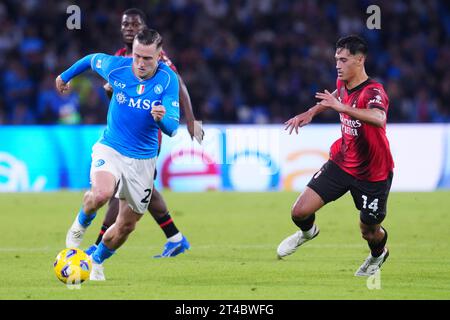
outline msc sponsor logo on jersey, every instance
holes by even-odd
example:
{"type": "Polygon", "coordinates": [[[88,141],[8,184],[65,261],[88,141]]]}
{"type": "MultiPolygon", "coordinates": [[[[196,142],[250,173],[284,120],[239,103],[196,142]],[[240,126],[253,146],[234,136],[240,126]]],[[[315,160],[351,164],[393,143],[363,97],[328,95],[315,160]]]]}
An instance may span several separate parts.
{"type": "Polygon", "coordinates": [[[161,100],[156,100],[152,101],[148,99],[142,99],[140,98],[136,100],[132,98],[130,98],[128,106],[134,108],[139,109],[148,110],[153,107],[159,105],[161,105],[161,100]]]}
{"type": "Polygon", "coordinates": [[[161,94],[163,92],[163,88],[162,85],[158,84],[154,87],[154,92],[157,94],[161,94]]]}
{"type": "Polygon", "coordinates": [[[179,102],[177,101],[173,101],[172,104],[173,107],[179,107],[179,102]]]}
{"type": "Polygon", "coordinates": [[[139,99],[128,97],[122,92],[120,92],[116,94],[116,100],[119,104],[123,104],[127,102],[128,102],[127,106],[132,108],[139,109],[148,110],[153,107],[162,104],[162,100],[154,100],[138,98],[139,99]]]}

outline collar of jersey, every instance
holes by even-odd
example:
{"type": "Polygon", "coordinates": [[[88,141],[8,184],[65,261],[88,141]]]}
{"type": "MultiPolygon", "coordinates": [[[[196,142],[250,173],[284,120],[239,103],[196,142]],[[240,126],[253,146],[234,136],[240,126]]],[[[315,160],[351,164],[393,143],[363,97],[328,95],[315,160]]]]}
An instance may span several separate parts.
{"type": "Polygon", "coordinates": [[[369,78],[357,86],[351,89],[350,90],[346,88],[347,92],[348,95],[352,94],[352,93],[357,91],[361,89],[368,84],[372,80],[370,79],[372,78],[368,77],[369,78]]]}

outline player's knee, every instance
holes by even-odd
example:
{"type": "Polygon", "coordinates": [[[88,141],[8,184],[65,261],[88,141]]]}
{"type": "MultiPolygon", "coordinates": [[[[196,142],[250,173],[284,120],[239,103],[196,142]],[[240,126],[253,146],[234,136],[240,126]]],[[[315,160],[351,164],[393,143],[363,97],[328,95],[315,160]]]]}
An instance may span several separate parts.
{"type": "Polygon", "coordinates": [[[301,203],[297,203],[292,207],[291,212],[292,219],[301,220],[305,219],[315,212],[310,212],[306,206],[301,203]]]}
{"type": "Polygon", "coordinates": [[[291,210],[291,214],[293,219],[299,220],[303,220],[307,218],[316,211],[310,209],[308,205],[303,201],[301,199],[295,203],[291,210]]]}
{"type": "Polygon", "coordinates": [[[107,190],[95,190],[93,193],[93,199],[94,205],[97,209],[98,208],[104,205],[112,196],[112,192],[111,192],[107,190]]]}

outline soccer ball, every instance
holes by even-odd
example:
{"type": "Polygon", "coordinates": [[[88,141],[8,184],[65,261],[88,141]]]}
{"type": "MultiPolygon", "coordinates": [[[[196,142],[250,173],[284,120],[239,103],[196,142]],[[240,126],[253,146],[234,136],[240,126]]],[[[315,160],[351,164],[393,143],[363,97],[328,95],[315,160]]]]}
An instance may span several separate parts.
{"type": "Polygon", "coordinates": [[[79,284],[83,282],[88,279],[91,271],[92,266],[90,259],[86,253],[82,250],[77,248],[67,248],[58,253],[53,265],[55,274],[58,279],[64,283],[69,284],[79,284]]]}

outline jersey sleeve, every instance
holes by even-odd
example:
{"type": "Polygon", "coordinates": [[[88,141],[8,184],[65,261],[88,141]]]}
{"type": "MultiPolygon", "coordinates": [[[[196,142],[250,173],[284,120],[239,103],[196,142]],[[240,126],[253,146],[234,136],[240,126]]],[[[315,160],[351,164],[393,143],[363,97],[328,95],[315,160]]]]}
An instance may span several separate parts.
{"type": "Polygon", "coordinates": [[[108,76],[113,70],[122,66],[126,59],[123,57],[114,56],[101,53],[94,54],[91,60],[91,69],[100,75],[104,79],[109,82],[108,76]]]}
{"type": "Polygon", "coordinates": [[[67,83],[73,78],[90,68],[90,66],[91,60],[94,55],[95,54],[90,54],[77,61],[70,67],[66,70],[60,74],[61,79],[66,83],[67,83]]]}
{"type": "Polygon", "coordinates": [[[158,124],[161,130],[167,135],[172,136],[176,135],[177,130],[179,126],[179,87],[178,78],[174,72],[170,74],[169,81],[165,90],[162,97],[162,105],[166,108],[166,112],[162,120],[158,124]]]}
{"type": "Polygon", "coordinates": [[[387,112],[389,104],[388,98],[387,95],[382,87],[369,87],[365,90],[364,97],[364,102],[365,106],[367,109],[376,108],[381,110],[385,112],[387,112]]]}
{"type": "Polygon", "coordinates": [[[66,70],[60,75],[63,81],[66,83],[70,81],[73,78],[90,68],[101,76],[108,81],[108,76],[110,72],[116,68],[121,66],[123,59],[124,58],[112,56],[106,54],[100,53],[92,54],[86,56],[74,63],[71,67],[66,70]]]}

